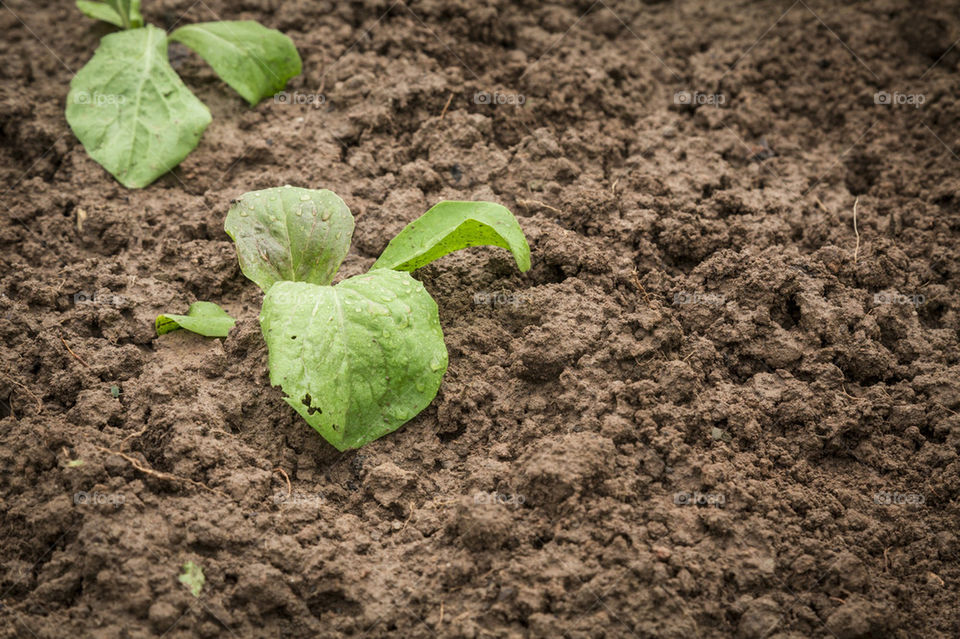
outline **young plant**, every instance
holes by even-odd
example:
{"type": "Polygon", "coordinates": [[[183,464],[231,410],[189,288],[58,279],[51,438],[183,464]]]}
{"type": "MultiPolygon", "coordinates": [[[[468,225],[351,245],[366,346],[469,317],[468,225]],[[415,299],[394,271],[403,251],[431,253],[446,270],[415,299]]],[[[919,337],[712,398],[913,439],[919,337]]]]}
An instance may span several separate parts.
{"type": "Polygon", "coordinates": [[[423,285],[408,272],[467,246],[494,245],[510,250],[521,272],[530,269],[530,248],[516,219],[505,207],[492,203],[442,201],[406,227],[392,240],[369,272],[330,285],[349,248],[355,222],[345,203],[331,191],[284,187],[246,193],[229,209],[224,229],[235,242],[241,271],[266,292],[259,319],[267,347],[271,384],[282,387],[286,402],[339,451],[358,447],[395,430],[421,412],[434,399],[449,362],[436,304],[423,285]]]}
{"type": "Polygon", "coordinates": [[[108,0],[104,2],[77,0],[77,8],[87,16],[116,25],[124,30],[104,36],[93,57],[73,78],[67,99],[66,116],[69,125],[90,156],[128,188],[143,188],[181,162],[197,145],[211,118],[209,110],[185,85],[169,64],[167,56],[168,39],[181,42],[192,49],[208,62],[222,79],[252,105],[284,88],[288,80],[301,72],[301,59],[290,37],[252,21],[228,21],[201,23],[180,27],[167,36],[166,31],[144,23],[140,11],[140,0],[108,0]]]}

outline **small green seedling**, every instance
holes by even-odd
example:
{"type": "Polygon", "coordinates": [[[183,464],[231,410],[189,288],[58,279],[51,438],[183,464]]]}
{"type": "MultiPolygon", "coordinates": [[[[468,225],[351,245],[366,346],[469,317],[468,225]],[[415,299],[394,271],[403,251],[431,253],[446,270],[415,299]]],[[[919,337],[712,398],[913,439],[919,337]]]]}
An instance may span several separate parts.
{"type": "Polygon", "coordinates": [[[140,11],[140,0],[77,1],[77,8],[87,16],[116,25],[124,30],[104,36],[94,56],[73,78],[67,100],[66,117],[69,125],[91,157],[128,188],[142,188],[180,163],[197,145],[211,118],[209,110],[185,85],[169,64],[167,56],[168,40],[179,41],[192,49],[208,62],[222,79],[252,105],[284,88],[288,80],[301,72],[302,62],[292,40],[278,31],[267,28],[254,21],[225,21],[194,24],[180,27],[167,36],[164,30],[144,23],[140,11]]]}
{"type": "Polygon", "coordinates": [[[530,269],[530,248],[516,219],[505,207],[489,202],[441,202],[410,224],[392,240],[369,272],[330,285],[350,246],[355,221],[345,203],[331,191],[287,187],[245,193],[228,211],[224,229],[236,244],[241,271],[266,292],[259,320],[267,346],[271,384],[281,386],[287,402],[337,450],[356,448],[393,431],[420,413],[434,399],[449,362],[435,301],[409,272],[467,246],[492,245],[509,249],[521,271],[530,269]]]}
{"type": "Polygon", "coordinates": [[[331,191],[284,187],[246,193],[232,204],[224,228],[235,242],[241,271],[266,292],[259,319],[268,349],[269,380],[283,389],[287,403],[338,450],[354,449],[395,430],[421,412],[434,399],[449,362],[436,304],[422,284],[408,273],[454,251],[470,246],[493,245],[510,250],[521,272],[530,269],[530,248],[516,219],[505,207],[489,202],[441,202],[406,227],[392,240],[369,272],[330,285],[350,245],[355,221],[345,203],[331,191]]]}
{"type": "Polygon", "coordinates": [[[186,561],[182,567],[183,572],[179,575],[178,580],[183,584],[187,586],[194,597],[199,597],[205,582],[205,578],[202,567],[191,561],[186,561]]]}
{"type": "Polygon", "coordinates": [[[162,314],[155,319],[155,326],[158,336],[180,329],[184,329],[208,337],[226,337],[237,321],[231,317],[217,305],[211,302],[199,301],[190,305],[187,315],[162,314]]]}

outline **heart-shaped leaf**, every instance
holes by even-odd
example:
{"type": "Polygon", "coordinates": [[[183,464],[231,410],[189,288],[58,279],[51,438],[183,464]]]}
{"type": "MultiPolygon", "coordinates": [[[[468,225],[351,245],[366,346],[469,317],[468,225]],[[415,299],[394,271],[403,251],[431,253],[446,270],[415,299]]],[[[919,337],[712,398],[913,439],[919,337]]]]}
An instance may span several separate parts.
{"type": "Polygon", "coordinates": [[[169,65],[167,58],[167,41],[163,30],[149,25],[143,28],[126,30],[105,36],[93,57],[73,78],[67,101],[66,118],[71,128],[91,156],[127,188],[144,187],[175,166],[195,147],[211,118],[208,110],[188,89],[169,65]]]}
{"type": "Polygon", "coordinates": [[[388,245],[372,268],[412,271],[454,251],[471,246],[491,245],[509,249],[513,255],[521,272],[530,269],[530,249],[517,220],[509,210],[498,204],[488,202],[442,201],[405,227],[388,245]]]}
{"type": "Polygon", "coordinates": [[[294,282],[275,282],[265,297],[259,321],[269,350],[270,380],[287,394],[286,401],[333,446],[340,450],[353,449],[393,431],[418,414],[431,402],[438,390],[448,362],[436,304],[421,283],[402,271],[377,270],[342,281],[336,287],[294,282]]]}
{"type": "Polygon", "coordinates": [[[184,329],[208,337],[226,337],[235,324],[235,320],[216,304],[210,302],[198,301],[190,305],[187,315],[163,314],[158,316],[155,321],[155,326],[158,336],[180,329],[184,329]]]}
{"type": "Polygon", "coordinates": [[[348,251],[354,228],[354,219],[345,203],[331,191],[306,189],[287,186],[246,193],[230,207],[224,228],[236,245],[241,272],[266,292],[277,281],[295,281],[324,285],[330,284],[348,251]]]}
{"type": "Polygon", "coordinates": [[[252,105],[284,88],[289,79],[301,73],[302,63],[294,43],[289,37],[276,30],[270,29],[254,21],[220,21],[183,26],[172,33],[169,39],[181,42],[192,49],[208,62],[222,79],[252,105]]]}

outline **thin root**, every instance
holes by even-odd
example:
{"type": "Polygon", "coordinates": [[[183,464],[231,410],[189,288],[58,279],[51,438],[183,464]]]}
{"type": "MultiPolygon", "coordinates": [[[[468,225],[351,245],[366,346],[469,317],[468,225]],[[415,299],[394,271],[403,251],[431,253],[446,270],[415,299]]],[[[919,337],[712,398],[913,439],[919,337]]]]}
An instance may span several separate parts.
{"type": "Polygon", "coordinates": [[[442,111],[440,116],[440,120],[443,120],[451,103],[454,96],[454,92],[451,92],[445,105],[442,111]]]}
{"type": "Polygon", "coordinates": [[[28,387],[17,381],[8,375],[2,374],[4,378],[5,378],[15,385],[19,387],[32,398],[33,398],[37,405],[37,414],[41,414],[43,406],[40,398],[35,395],[28,387]]]}
{"type": "Polygon", "coordinates": [[[64,338],[60,337],[61,341],[69,353],[79,362],[84,366],[89,369],[92,367],[88,364],[73,351],[64,339],[64,338]]]}
{"type": "Polygon", "coordinates": [[[177,476],[172,474],[154,470],[144,466],[136,459],[122,452],[95,445],[93,447],[102,452],[119,456],[129,463],[137,470],[145,474],[162,480],[187,483],[219,495],[225,498],[229,498],[226,494],[216,489],[211,488],[200,482],[187,478],[177,476]]]}
{"type": "Polygon", "coordinates": [[[537,200],[530,200],[518,199],[517,202],[519,205],[529,209],[533,206],[537,206],[545,208],[558,214],[562,214],[562,212],[558,209],[542,202],[537,200]]]}
{"type": "Polygon", "coordinates": [[[281,474],[284,478],[286,482],[287,488],[287,497],[290,497],[292,493],[292,484],[290,479],[287,473],[281,468],[275,468],[272,472],[281,474]]]}

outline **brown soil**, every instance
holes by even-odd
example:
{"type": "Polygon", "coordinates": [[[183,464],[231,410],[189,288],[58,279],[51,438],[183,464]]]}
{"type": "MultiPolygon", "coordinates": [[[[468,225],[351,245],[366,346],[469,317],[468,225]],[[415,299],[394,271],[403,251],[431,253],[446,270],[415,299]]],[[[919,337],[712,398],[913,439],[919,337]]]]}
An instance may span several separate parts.
{"type": "Polygon", "coordinates": [[[80,17],[69,1],[48,7],[12,0],[0,10],[0,173],[3,185],[0,233],[0,637],[779,637],[960,637],[960,414],[960,197],[957,84],[960,6],[895,0],[855,4],[580,1],[568,5],[454,0],[330,2],[146,0],[144,15],[158,26],[215,19],[255,19],[292,35],[305,61],[287,92],[325,95],[321,107],[269,100],[250,110],[193,53],[171,46],[173,64],[215,116],[198,149],[175,171],[145,190],[125,191],[84,153],[62,116],[69,81],[108,30],[80,17]],[[257,316],[261,294],[238,270],[234,248],[221,228],[229,201],[244,191],[286,184],[333,189],[357,216],[357,233],[341,276],[362,273],[399,229],[440,199],[490,199],[516,211],[533,248],[534,268],[521,276],[504,250],[478,249],[450,256],[416,273],[438,300],[451,366],[434,403],[404,428],[355,452],[338,453],[302,422],[269,384],[257,316]],[[156,338],[152,320],[161,311],[181,312],[196,298],[221,303],[241,321],[223,342],[180,332],[156,338]],[[202,565],[207,580],[198,599],[177,579],[186,560],[202,565]],[[924,104],[874,104],[877,91],[923,96],[924,104]],[[478,91],[496,92],[495,104],[477,104],[478,91]],[[682,90],[702,104],[674,104],[682,90]]]}

